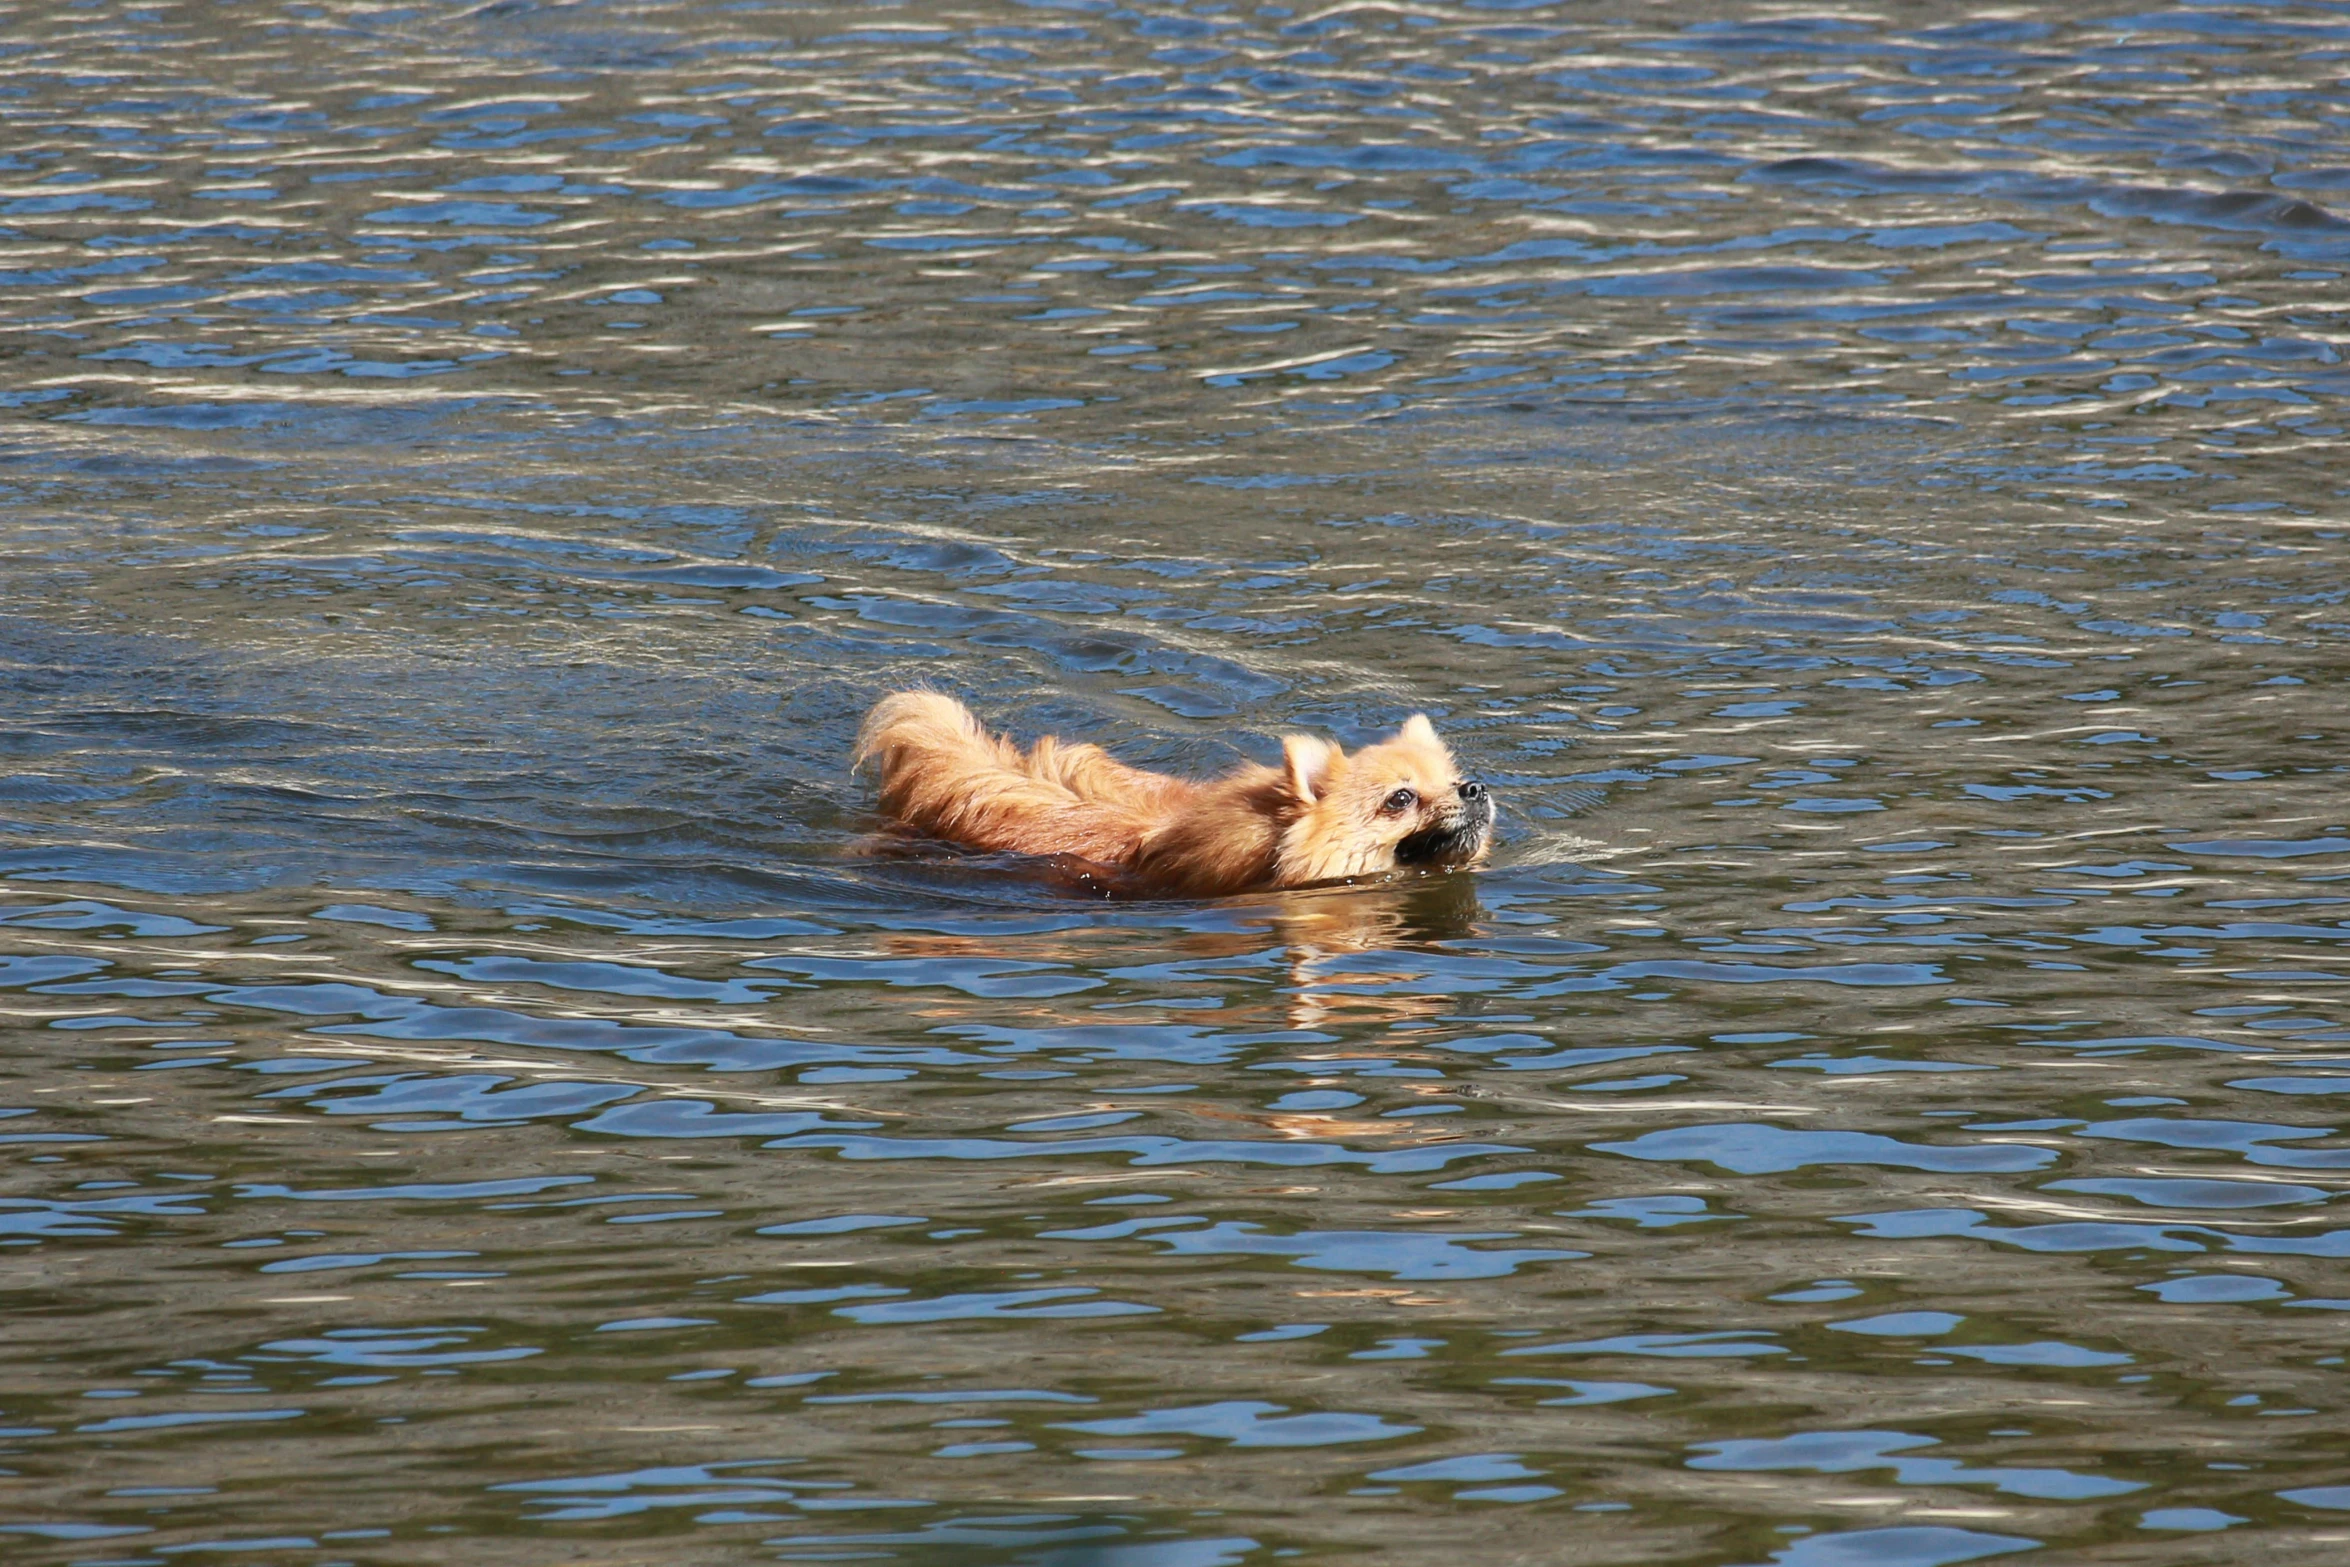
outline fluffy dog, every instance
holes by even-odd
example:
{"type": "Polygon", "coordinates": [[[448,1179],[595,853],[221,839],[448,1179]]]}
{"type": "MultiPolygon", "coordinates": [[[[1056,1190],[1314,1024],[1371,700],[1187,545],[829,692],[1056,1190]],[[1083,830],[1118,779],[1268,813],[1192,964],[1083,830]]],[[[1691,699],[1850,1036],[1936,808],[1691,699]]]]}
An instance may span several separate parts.
{"type": "Polygon", "coordinates": [[[970,848],[1083,859],[1116,871],[1121,891],[1147,896],[1208,897],[1476,863],[1487,852],[1495,811],[1482,783],[1464,779],[1427,719],[1415,714],[1394,737],[1350,755],[1329,742],[1303,735],[1284,736],[1281,767],[1245,764],[1215,780],[1197,781],[1137,770],[1090,744],[1066,745],[1049,736],[1024,753],[1007,738],[990,734],[961,703],[938,692],[908,691],[886,697],[866,717],[856,744],[854,765],[877,764],[881,809],[908,830],[970,848]]]}

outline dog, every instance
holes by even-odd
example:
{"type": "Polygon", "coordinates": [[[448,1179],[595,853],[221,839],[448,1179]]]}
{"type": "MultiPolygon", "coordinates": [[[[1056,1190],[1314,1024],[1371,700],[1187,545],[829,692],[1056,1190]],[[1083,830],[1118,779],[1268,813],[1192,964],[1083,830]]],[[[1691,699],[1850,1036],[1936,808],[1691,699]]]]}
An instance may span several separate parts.
{"type": "Polygon", "coordinates": [[[1098,746],[1041,739],[1028,751],[986,730],[961,703],[939,692],[916,690],[893,694],[874,706],[859,731],[852,766],[877,766],[881,809],[904,829],[967,848],[1079,859],[1111,870],[1116,891],[1139,896],[1212,897],[1478,864],[1488,852],[1496,809],[1488,789],[1463,777],[1426,716],[1414,715],[1393,738],[1349,754],[1333,743],[1305,735],[1284,736],[1282,766],[1244,764],[1218,778],[1202,782],[1144,771],[1118,762],[1098,746]]]}

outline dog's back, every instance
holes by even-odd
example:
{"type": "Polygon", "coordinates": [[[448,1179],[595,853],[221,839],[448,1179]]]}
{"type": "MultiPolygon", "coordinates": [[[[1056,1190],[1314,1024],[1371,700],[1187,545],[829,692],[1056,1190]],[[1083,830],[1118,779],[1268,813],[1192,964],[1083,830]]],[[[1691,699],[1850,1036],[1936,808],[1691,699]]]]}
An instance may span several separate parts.
{"type": "Polygon", "coordinates": [[[1166,812],[1186,802],[1197,788],[1186,781],[1129,768],[1093,745],[1062,746],[1048,737],[1026,754],[1008,739],[988,733],[961,703],[937,691],[906,691],[887,697],[868,714],[857,739],[855,764],[875,763],[880,776],[880,809],[916,831],[968,847],[1041,855],[1072,854],[1110,864],[1125,864],[1134,856],[1147,832],[1166,812]]]}

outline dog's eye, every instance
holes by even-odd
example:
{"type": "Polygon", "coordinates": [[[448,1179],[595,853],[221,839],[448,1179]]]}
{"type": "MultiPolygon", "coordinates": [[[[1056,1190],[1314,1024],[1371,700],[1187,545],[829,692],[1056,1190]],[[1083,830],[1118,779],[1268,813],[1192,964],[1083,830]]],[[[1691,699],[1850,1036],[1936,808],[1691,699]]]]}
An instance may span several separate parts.
{"type": "Polygon", "coordinates": [[[1382,805],[1382,811],[1397,815],[1418,803],[1418,796],[1414,790],[1407,787],[1397,789],[1386,798],[1382,805]]]}

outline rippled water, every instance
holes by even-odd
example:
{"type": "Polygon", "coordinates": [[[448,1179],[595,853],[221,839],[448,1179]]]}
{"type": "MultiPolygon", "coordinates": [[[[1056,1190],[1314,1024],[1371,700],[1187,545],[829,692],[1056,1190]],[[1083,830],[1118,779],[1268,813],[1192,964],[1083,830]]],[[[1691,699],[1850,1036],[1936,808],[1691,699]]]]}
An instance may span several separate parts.
{"type": "Polygon", "coordinates": [[[1219,1567],[1281,1560],[1930,1567],[1970,1560],[2335,1563],[2350,1554],[2344,1387],[2350,864],[2344,716],[2350,6],[1829,8],[1771,17],[1536,4],[17,5],[1,27],[0,985],[4,990],[0,1541],[27,1563],[897,1562],[937,1567],[1219,1567]],[[1079,904],[1002,862],[864,858],[868,795],[843,769],[861,710],[927,679],[1019,731],[1092,737],[1145,764],[1211,770],[1301,727],[1360,742],[1425,709],[1502,799],[1505,843],[1483,874],[1200,904],[1079,904]]]}

